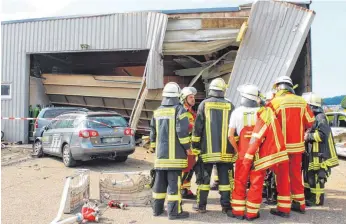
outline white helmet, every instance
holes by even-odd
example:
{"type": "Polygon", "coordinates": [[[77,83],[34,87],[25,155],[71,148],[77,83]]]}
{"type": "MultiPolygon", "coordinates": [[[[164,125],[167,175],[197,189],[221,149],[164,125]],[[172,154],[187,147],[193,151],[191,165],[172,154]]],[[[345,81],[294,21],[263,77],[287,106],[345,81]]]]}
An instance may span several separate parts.
{"type": "Polygon", "coordinates": [[[303,97],[308,104],[311,105],[319,107],[323,106],[322,105],[322,98],[316,94],[312,92],[306,92],[308,93],[303,93],[302,97],[303,97]]]}
{"type": "Polygon", "coordinates": [[[180,95],[181,90],[178,84],[174,82],[170,82],[166,84],[163,90],[162,96],[165,97],[179,97],[180,95]]]}
{"type": "Polygon", "coordinates": [[[224,91],[226,90],[227,86],[225,82],[222,78],[217,78],[213,80],[212,80],[209,86],[209,90],[216,90],[225,92],[224,91]]]}
{"type": "Polygon", "coordinates": [[[257,86],[250,84],[246,84],[239,86],[237,89],[240,93],[241,96],[250,100],[256,101],[260,98],[259,94],[259,90],[257,86]]]}
{"type": "Polygon", "coordinates": [[[288,84],[292,87],[293,87],[293,83],[290,77],[288,76],[282,76],[278,77],[274,83],[273,88],[274,89],[278,86],[276,85],[283,83],[288,84]]]}
{"type": "Polygon", "coordinates": [[[187,96],[192,95],[196,95],[197,93],[197,92],[196,88],[192,87],[185,87],[181,90],[181,94],[180,99],[182,104],[184,101],[187,97],[187,96]]]}

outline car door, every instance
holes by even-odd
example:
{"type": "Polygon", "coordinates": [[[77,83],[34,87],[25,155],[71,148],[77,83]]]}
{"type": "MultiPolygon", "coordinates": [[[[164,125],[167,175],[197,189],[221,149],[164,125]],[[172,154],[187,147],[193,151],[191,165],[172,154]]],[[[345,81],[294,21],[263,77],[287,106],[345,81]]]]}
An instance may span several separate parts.
{"type": "Polygon", "coordinates": [[[55,132],[55,130],[60,121],[58,120],[54,120],[48,125],[46,130],[44,130],[42,137],[42,142],[43,152],[48,154],[52,154],[53,150],[52,146],[53,144],[53,135],[55,132]]]}
{"type": "Polygon", "coordinates": [[[66,143],[70,145],[72,134],[73,134],[75,130],[74,125],[75,120],[77,119],[77,115],[65,115],[64,114],[62,123],[59,126],[59,130],[60,137],[56,144],[58,144],[55,146],[57,146],[59,150],[56,152],[60,155],[58,156],[62,156],[62,149],[61,151],[63,144],[65,144],[66,143]]]}
{"type": "Polygon", "coordinates": [[[54,131],[52,131],[52,139],[50,149],[50,153],[57,156],[61,156],[62,144],[63,146],[64,140],[63,142],[64,137],[66,134],[66,130],[69,124],[70,121],[71,123],[70,116],[68,115],[62,115],[57,117],[59,120],[55,126],[54,131]]]}

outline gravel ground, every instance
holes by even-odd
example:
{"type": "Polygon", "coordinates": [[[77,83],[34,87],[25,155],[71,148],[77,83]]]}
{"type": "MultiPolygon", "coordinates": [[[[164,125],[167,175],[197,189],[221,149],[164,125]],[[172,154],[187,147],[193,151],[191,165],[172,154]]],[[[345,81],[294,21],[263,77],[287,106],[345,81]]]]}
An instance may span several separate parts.
{"type": "MultiPolygon", "coordinates": [[[[27,157],[26,150],[23,150],[22,156],[19,155],[21,150],[5,151],[9,149],[2,149],[3,160],[2,173],[1,195],[2,211],[1,223],[8,224],[17,223],[33,223],[37,224],[48,223],[53,220],[58,210],[65,177],[72,174],[75,169],[65,167],[59,158],[50,157],[28,160],[22,159],[27,157]],[[6,163],[5,159],[11,157],[11,163],[6,163]],[[15,157],[10,155],[15,153],[15,157]]],[[[340,166],[333,169],[332,175],[327,184],[327,197],[325,206],[321,207],[309,208],[305,215],[292,213],[290,219],[284,219],[272,216],[269,213],[270,206],[261,205],[261,218],[254,223],[346,223],[346,160],[340,159],[340,166]]],[[[166,217],[152,217],[150,208],[131,207],[127,210],[110,209],[106,210],[101,219],[101,223],[180,223],[236,223],[238,220],[231,219],[221,214],[218,202],[219,201],[217,192],[211,192],[209,197],[208,212],[205,214],[198,214],[192,211],[192,201],[184,201],[183,209],[191,212],[190,218],[183,221],[168,221],[166,217]]],[[[124,163],[116,163],[112,161],[102,160],[97,160],[84,163],[78,168],[86,168],[91,170],[91,199],[99,199],[98,190],[99,192],[98,181],[101,171],[130,171],[149,170],[152,166],[152,156],[145,153],[144,148],[138,148],[134,154],[124,163]]],[[[192,186],[194,191],[196,186],[192,186]]],[[[245,221],[237,223],[247,223],[245,221]]]]}

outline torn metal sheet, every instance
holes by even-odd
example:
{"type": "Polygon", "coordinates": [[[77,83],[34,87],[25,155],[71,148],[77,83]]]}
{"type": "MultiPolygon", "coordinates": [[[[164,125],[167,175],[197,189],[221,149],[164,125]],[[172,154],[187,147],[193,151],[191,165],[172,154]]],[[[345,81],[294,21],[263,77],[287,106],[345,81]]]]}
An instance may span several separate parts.
{"type": "Polygon", "coordinates": [[[315,15],[314,11],[288,3],[276,1],[257,1],[252,6],[251,13],[248,22],[248,28],[238,51],[231,77],[229,81],[229,87],[226,92],[226,97],[236,105],[239,105],[240,97],[236,89],[240,84],[251,83],[258,85],[263,92],[271,90],[273,81],[279,76],[285,75],[290,76],[295,65],[304,43],[315,15]]]}

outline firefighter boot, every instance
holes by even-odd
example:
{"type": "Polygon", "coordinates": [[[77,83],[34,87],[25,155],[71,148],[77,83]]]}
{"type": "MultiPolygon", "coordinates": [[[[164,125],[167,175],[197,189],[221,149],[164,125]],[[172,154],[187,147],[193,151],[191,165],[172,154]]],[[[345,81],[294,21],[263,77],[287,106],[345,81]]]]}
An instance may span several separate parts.
{"type": "Polygon", "coordinates": [[[260,218],[260,213],[258,212],[256,217],[249,217],[245,216],[245,219],[248,221],[254,221],[256,219],[260,218]]]}
{"type": "Polygon", "coordinates": [[[186,189],[182,189],[181,192],[182,198],[185,199],[196,199],[196,195],[193,194],[191,190],[186,189]]]}
{"type": "Polygon", "coordinates": [[[200,213],[206,213],[206,206],[201,206],[196,203],[196,204],[193,205],[193,210],[194,210],[200,213]]]}
{"type": "Polygon", "coordinates": [[[285,218],[289,218],[289,213],[285,213],[280,211],[275,208],[271,208],[273,209],[270,209],[270,213],[277,216],[285,218]]]}
{"type": "Polygon", "coordinates": [[[244,218],[244,216],[238,216],[234,214],[230,211],[228,213],[227,211],[227,216],[231,218],[235,218],[239,220],[243,220],[244,218]]]}
{"type": "Polygon", "coordinates": [[[225,214],[231,213],[232,209],[231,207],[222,207],[222,213],[225,214]]]}
{"type": "Polygon", "coordinates": [[[157,200],[157,199],[152,203],[153,215],[154,216],[159,216],[163,214],[165,210],[164,209],[164,200],[157,200]]]}
{"type": "Polygon", "coordinates": [[[305,201],[306,206],[309,207],[313,206],[314,204],[314,203],[307,199],[305,201]]]}
{"type": "Polygon", "coordinates": [[[183,219],[184,219],[189,217],[189,213],[187,212],[182,211],[182,212],[177,215],[172,215],[168,216],[169,221],[170,220],[183,219]]]}
{"type": "Polygon", "coordinates": [[[305,210],[301,210],[300,206],[301,207],[299,202],[295,201],[292,201],[292,203],[291,210],[302,214],[305,214],[305,210]]]}

